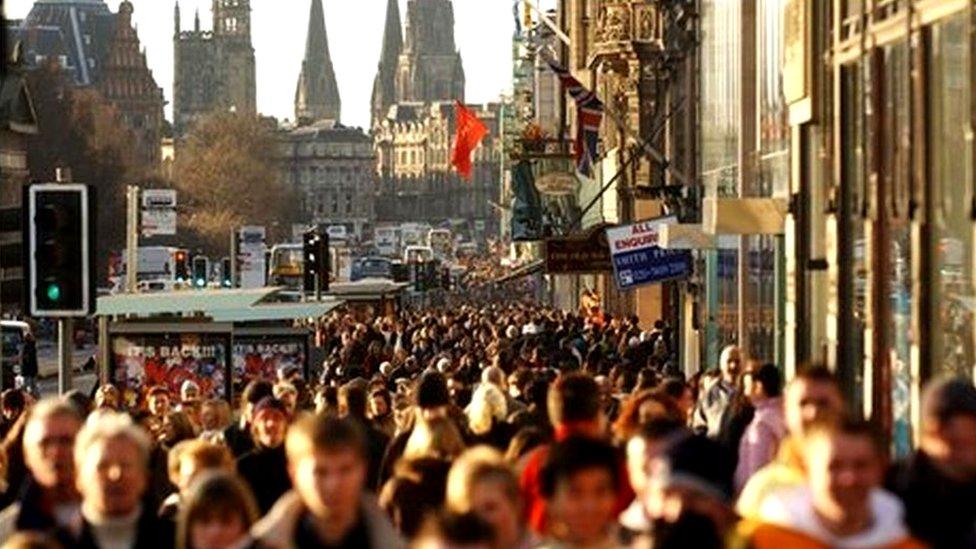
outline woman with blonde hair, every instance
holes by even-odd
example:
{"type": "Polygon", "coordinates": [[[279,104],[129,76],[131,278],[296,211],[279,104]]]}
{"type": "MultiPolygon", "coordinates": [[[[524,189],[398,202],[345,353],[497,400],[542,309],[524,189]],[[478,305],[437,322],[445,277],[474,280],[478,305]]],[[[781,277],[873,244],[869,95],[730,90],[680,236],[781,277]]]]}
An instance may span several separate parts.
{"type": "Polygon", "coordinates": [[[517,478],[514,471],[498,451],[487,446],[478,446],[467,451],[456,460],[448,475],[445,507],[452,513],[473,513],[492,526],[496,533],[495,546],[499,549],[527,549],[536,545],[524,521],[523,504],[517,478]]]}
{"type": "Polygon", "coordinates": [[[475,438],[474,442],[481,444],[488,444],[500,450],[507,448],[511,435],[511,430],[505,419],[507,415],[507,405],[504,394],[497,386],[487,383],[481,383],[474,392],[470,403],[465,411],[468,421],[468,427],[475,438]]]}

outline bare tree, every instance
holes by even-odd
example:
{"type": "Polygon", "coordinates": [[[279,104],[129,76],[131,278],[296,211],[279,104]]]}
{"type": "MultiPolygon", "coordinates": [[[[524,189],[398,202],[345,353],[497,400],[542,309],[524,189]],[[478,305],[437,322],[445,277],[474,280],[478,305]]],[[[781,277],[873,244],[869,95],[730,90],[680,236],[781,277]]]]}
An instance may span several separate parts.
{"type": "Polygon", "coordinates": [[[174,172],[174,187],[179,191],[181,203],[185,205],[180,223],[197,234],[201,246],[209,253],[219,255],[226,253],[230,231],[241,224],[288,228],[297,206],[291,191],[280,179],[275,164],[275,138],[272,129],[255,117],[242,114],[219,113],[201,120],[177,150],[174,172]]]}

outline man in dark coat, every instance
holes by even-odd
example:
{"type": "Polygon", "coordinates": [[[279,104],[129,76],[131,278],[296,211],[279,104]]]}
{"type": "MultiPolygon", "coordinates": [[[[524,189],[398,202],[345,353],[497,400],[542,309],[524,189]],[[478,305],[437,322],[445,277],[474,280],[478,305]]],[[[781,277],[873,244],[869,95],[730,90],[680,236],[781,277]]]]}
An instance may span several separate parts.
{"type": "Polygon", "coordinates": [[[27,331],[21,350],[20,364],[21,372],[24,382],[24,389],[34,396],[38,396],[37,379],[38,373],[38,364],[36,343],[36,339],[32,332],[27,331]]]}
{"type": "Polygon", "coordinates": [[[367,486],[372,487],[378,482],[380,469],[386,448],[389,442],[390,438],[367,418],[366,411],[367,405],[366,380],[358,379],[349,382],[339,390],[339,416],[350,418],[358,423],[366,436],[368,453],[368,463],[367,486]]]}
{"type": "Polygon", "coordinates": [[[273,396],[273,386],[266,380],[256,380],[249,383],[243,391],[241,399],[241,413],[238,421],[226,428],[223,434],[225,442],[234,456],[239,457],[250,451],[254,448],[251,432],[251,423],[254,407],[264,398],[273,396]]]}
{"type": "Polygon", "coordinates": [[[284,403],[272,397],[266,397],[254,407],[252,430],[254,443],[254,449],[241,457],[237,462],[238,472],[251,488],[262,514],[267,513],[281,496],[292,488],[287,468],[287,460],[284,444],[288,423],[288,412],[284,403]]]}
{"type": "Polygon", "coordinates": [[[146,504],[144,497],[149,483],[148,464],[151,442],[146,432],[127,415],[111,413],[87,425],[79,433],[75,447],[78,487],[82,496],[80,536],[73,536],[71,532],[63,532],[60,540],[63,546],[87,549],[115,547],[132,547],[155,549],[167,549],[174,546],[175,536],[172,524],[156,517],[156,507],[146,504]]]}
{"type": "Polygon", "coordinates": [[[976,548],[976,444],[976,389],[968,379],[938,380],[928,387],[923,398],[920,445],[918,450],[905,461],[896,465],[889,474],[888,487],[903,499],[905,506],[906,522],[915,537],[937,549],[976,548]]]}
{"type": "Polygon", "coordinates": [[[0,513],[0,540],[6,540],[18,531],[33,531],[51,534],[78,521],[80,497],[75,486],[75,474],[73,446],[82,422],[75,409],[63,401],[48,399],[40,402],[33,407],[24,430],[24,457],[29,475],[23,485],[12,486],[8,489],[19,495],[17,500],[0,513]]]}

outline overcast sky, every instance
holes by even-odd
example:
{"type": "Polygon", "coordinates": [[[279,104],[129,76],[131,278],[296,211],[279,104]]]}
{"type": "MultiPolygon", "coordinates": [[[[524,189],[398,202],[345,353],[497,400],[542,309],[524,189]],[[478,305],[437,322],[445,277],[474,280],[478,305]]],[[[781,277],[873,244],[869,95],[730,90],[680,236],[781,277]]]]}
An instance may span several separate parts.
{"type": "MultiPolygon", "coordinates": [[[[338,81],[342,104],[342,122],[348,125],[366,127],[369,122],[369,103],[381,46],[386,0],[323,0],[330,51],[338,81]]],[[[310,0],[252,0],[252,38],[256,57],[258,110],[281,119],[292,119],[294,94],[304,50],[310,0]]],[[[466,101],[479,103],[497,100],[501,92],[511,89],[511,38],[514,27],[511,0],[454,0],[456,42],[461,52],[466,76],[466,101]]],[[[134,0],[134,17],[142,44],[146,48],[149,66],[169,102],[172,98],[173,54],[173,0],[134,0]]],[[[209,30],[211,22],[210,0],[180,0],[183,30],[192,29],[194,9],[200,9],[202,27],[209,30]]],[[[22,18],[29,12],[34,0],[3,0],[7,18],[22,18]]],[[[399,0],[404,26],[408,0],[399,0]]],[[[121,0],[105,0],[115,12],[121,0]]],[[[171,118],[171,104],[166,107],[167,118],[171,118]]]]}

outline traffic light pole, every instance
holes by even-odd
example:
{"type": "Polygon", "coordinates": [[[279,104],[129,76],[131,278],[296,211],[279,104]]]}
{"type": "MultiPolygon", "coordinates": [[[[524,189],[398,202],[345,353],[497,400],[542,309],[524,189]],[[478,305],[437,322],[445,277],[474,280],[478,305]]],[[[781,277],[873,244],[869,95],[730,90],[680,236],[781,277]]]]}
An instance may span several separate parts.
{"type": "MultiPolygon", "coordinates": [[[[62,395],[73,389],[72,349],[73,337],[73,319],[70,317],[62,317],[58,319],[58,394],[62,395]]],[[[56,181],[59,183],[70,183],[72,180],[70,170],[60,168],[56,170],[56,181]]]]}
{"type": "Polygon", "coordinates": [[[58,392],[60,396],[73,389],[73,367],[72,363],[73,345],[73,319],[68,317],[58,319],[58,392]]]}

